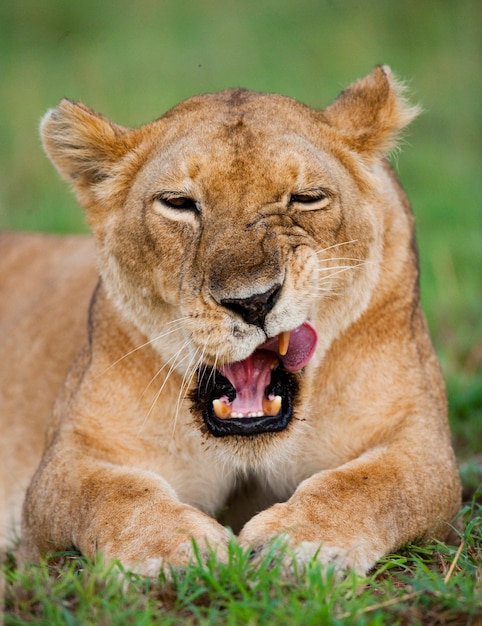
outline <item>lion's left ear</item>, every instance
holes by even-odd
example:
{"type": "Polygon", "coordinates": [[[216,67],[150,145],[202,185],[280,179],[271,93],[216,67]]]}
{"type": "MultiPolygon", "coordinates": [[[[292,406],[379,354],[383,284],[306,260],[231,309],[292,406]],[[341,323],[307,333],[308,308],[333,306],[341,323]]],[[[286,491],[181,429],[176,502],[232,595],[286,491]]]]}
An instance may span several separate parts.
{"type": "Polygon", "coordinates": [[[344,140],[352,149],[367,156],[374,156],[378,153],[385,153],[395,146],[398,133],[414,119],[421,111],[420,107],[411,105],[404,96],[404,86],[395,79],[389,67],[385,65],[375,67],[371,74],[357,81],[344,90],[336,100],[323,113],[324,117],[329,124],[337,128],[341,133],[344,140]]]}

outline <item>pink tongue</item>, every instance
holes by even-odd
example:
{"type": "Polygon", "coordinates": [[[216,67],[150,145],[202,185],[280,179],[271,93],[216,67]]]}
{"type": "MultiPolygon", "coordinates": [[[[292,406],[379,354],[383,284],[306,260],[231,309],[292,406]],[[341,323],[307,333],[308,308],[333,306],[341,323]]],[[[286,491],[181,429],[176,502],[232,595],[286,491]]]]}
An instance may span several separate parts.
{"type": "Polygon", "coordinates": [[[299,327],[291,332],[288,350],[284,356],[280,355],[278,350],[279,338],[275,337],[270,339],[262,345],[251,355],[245,360],[223,366],[220,370],[221,374],[228,379],[236,390],[236,397],[232,404],[232,411],[243,415],[254,414],[263,411],[263,399],[265,395],[265,391],[271,380],[271,371],[277,364],[279,358],[282,362],[284,368],[290,372],[299,371],[309,362],[315,350],[317,343],[317,332],[313,325],[306,321],[299,327]]]}
{"type": "Polygon", "coordinates": [[[306,320],[303,324],[291,332],[290,337],[289,347],[285,356],[280,356],[278,352],[278,337],[271,338],[258,349],[269,350],[277,353],[287,371],[294,372],[303,368],[311,360],[317,344],[317,332],[313,325],[306,320]]]}

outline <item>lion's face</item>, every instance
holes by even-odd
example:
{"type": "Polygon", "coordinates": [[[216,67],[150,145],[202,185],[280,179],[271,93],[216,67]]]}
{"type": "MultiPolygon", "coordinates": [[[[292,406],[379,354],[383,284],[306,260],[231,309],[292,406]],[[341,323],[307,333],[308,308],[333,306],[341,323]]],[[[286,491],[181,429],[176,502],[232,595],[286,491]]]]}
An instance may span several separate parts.
{"type": "Polygon", "coordinates": [[[200,412],[213,435],[250,434],[283,430],[290,422],[303,369],[314,367],[335,337],[362,313],[376,284],[382,248],[383,202],[374,182],[377,160],[359,156],[327,114],[318,113],[288,98],[236,90],[189,99],[152,124],[137,131],[127,131],[72,103],[65,103],[66,112],[76,119],[76,134],[90,134],[90,151],[105,152],[104,160],[80,174],[56,144],[49,146],[49,127],[58,121],[53,114],[44,124],[47,149],[63,173],[73,178],[83,204],[88,208],[99,251],[101,275],[113,301],[148,338],[171,366],[184,374],[187,387],[196,372],[197,386],[192,396],[194,408],[200,412]],[[104,125],[104,146],[94,136],[93,122],[104,125]]]}
{"type": "MultiPolygon", "coordinates": [[[[165,317],[158,314],[158,299],[169,304],[169,324],[178,330],[177,350],[184,344],[185,350],[175,358],[178,368],[197,367],[199,383],[195,401],[213,435],[246,434],[284,429],[292,417],[297,372],[302,371],[314,354],[318,337],[317,311],[345,292],[369,254],[376,224],[360,202],[354,206],[353,198],[361,196],[352,180],[313,132],[309,111],[301,107],[295,124],[288,120],[280,130],[280,115],[293,103],[276,100],[276,116],[262,108],[263,98],[242,92],[231,92],[223,95],[196,99],[187,114],[182,110],[170,118],[178,129],[156,144],[147,162],[134,179],[123,209],[119,211],[112,227],[113,242],[124,242],[131,232],[142,233],[134,250],[117,244],[107,254],[116,257],[123,284],[134,258],[142,273],[134,272],[134,299],[144,298],[149,307],[149,327],[145,329],[152,339],[166,331],[165,317]],[[199,119],[184,134],[194,113],[199,119]]],[[[120,292],[110,274],[105,277],[113,282],[112,294],[120,292]]],[[[160,340],[157,347],[165,355],[164,341],[160,340]]]]}

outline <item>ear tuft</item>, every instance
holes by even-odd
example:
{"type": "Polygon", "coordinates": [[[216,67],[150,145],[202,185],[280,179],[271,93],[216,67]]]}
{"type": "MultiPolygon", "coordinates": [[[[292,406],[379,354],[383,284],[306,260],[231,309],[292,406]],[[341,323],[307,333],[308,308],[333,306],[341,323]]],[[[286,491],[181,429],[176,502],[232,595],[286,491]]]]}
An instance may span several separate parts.
{"type": "Polygon", "coordinates": [[[395,79],[389,67],[385,65],[375,67],[371,74],[357,81],[344,90],[336,100],[324,112],[324,117],[329,124],[339,129],[345,142],[353,149],[367,156],[373,156],[380,153],[385,153],[394,148],[400,131],[410,123],[421,111],[420,107],[411,105],[405,97],[406,86],[395,79]]]}

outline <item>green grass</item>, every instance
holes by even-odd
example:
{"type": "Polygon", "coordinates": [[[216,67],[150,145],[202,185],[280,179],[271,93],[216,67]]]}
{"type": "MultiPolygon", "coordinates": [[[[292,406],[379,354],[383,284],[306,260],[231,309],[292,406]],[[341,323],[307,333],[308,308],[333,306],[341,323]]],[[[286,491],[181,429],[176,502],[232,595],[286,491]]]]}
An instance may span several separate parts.
{"type": "MultiPolygon", "coordinates": [[[[410,131],[394,164],[415,210],[421,259],[423,303],[448,385],[451,425],[468,503],[482,481],[482,296],[482,256],[480,80],[481,71],[480,34],[482,6],[479,0],[280,0],[82,0],[4,0],[0,8],[0,228],[67,232],[85,230],[82,212],[41,151],[37,127],[41,115],[65,96],[81,100],[124,125],[137,125],[152,120],[181,99],[193,94],[233,86],[285,93],[318,108],[326,105],[351,81],[369,72],[375,63],[387,63],[409,83],[414,98],[426,110],[410,131]]],[[[411,548],[383,560],[365,582],[349,577],[340,584],[314,566],[295,581],[283,582],[275,561],[256,570],[234,545],[228,567],[211,562],[206,569],[196,565],[170,583],[151,584],[135,578],[126,590],[115,575],[75,557],[61,566],[34,568],[22,575],[11,562],[7,567],[6,623],[71,624],[238,624],[342,624],[443,624],[476,623],[476,580],[480,581],[481,529],[469,520],[481,517],[480,504],[473,502],[462,514],[468,529],[459,554],[456,547],[435,544],[411,548]]]]}
{"type": "Polygon", "coordinates": [[[295,624],[306,626],[348,624],[478,624],[482,618],[482,507],[474,502],[459,514],[465,525],[458,547],[438,543],[407,546],[397,554],[384,557],[366,579],[352,573],[342,580],[329,568],[324,570],[314,563],[288,579],[282,574],[276,553],[267,557],[255,568],[250,562],[249,557],[234,541],[230,546],[228,564],[221,564],[213,557],[203,564],[200,560],[182,572],[173,571],[168,579],[163,575],[156,581],[150,581],[122,571],[115,563],[106,569],[101,563],[91,564],[76,555],[63,555],[61,565],[32,567],[22,574],[11,565],[7,569],[6,626],[21,624],[70,625],[136,624],[237,625],[242,624],[280,626],[295,624]]]}

